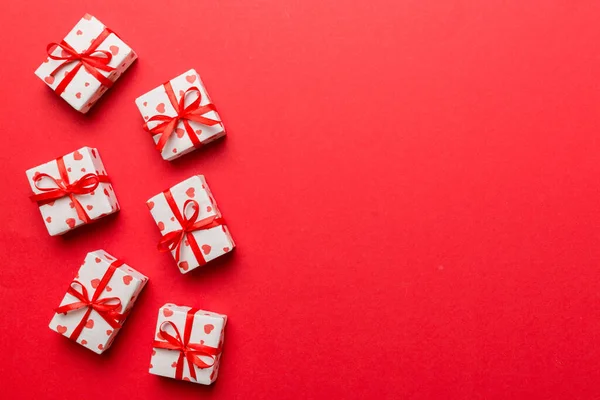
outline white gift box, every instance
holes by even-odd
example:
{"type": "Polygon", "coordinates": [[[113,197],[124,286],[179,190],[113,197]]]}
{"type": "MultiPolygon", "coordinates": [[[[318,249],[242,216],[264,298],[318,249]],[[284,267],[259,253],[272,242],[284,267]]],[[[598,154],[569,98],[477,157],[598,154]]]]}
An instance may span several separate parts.
{"type": "MultiPolygon", "coordinates": [[[[83,322],[88,306],[65,313],[55,313],[49,325],[51,329],[73,340],[96,353],[101,354],[109,348],[120,329],[112,326],[93,308],[87,319],[83,322]],[[73,333],[81,322],[85,324],[78,337],[72,337],[73,333]]],[[[117,299],[121,302],[116,311],[124,316],[119,321],[121,325],[131,310],[138,296],[148,281],[147,277],[124,263],[116,268],[101,293],[97,295],[97,300],[101,301],[111,299],[106,304],[118,304],[117,299]]],[[[96,295],[96,291],[102,288],[102,281],[111,265],[116,262],[115,266],[121,263],[114,257],[102,250],[97,250],[87,254],[83,263],[70,286],[80,292],[85,292],[76,282],[80,283],[85,289],[90,300],[96,295]]],[[[75,303],[81,300],[68,292],[59,305],[63,306],[75,303]]]]}
{"type": "Polygon", "coordinates": [[[164,304],[159,310],[154,342],[168,342],[161,333],[162,330],[177,339],[177,333],[173,327],[175,326],[182,340],[187,340],[190,347],[200,346],[199,357],[204,364],[202,368],[195,364],[192,365],[196,378],[190,373],[190,364],[185,357],[181,357],[181,352],[177,350],[153,347],[149,372],[153,374],[171,378],[184,380],[206,385],[209,385],[217,379],[224,338],[224,330],[228,316],[215,313],[172,304],[164,304]],[[184,339],[188,313],[191,317],[190,335],[184,339]],[[208,346],[209,352],[203,352],[201,346],[208,346]]]}
{"type": "MultiPolygon", "coordinates": [[[[34,195],[39,195],[45,192],[41,189],[59,189],[58,184],[50,178],[41,174],[46,174],[55,179],[60,184],[64,184],[59,169],[61,160],[70,184],[75,184],[87,175],[92,174],[105,177],[107,174],[97,149],[88,147],[84,147],[71,153],[33,168],[26,171],[27,178],[34,195]]],[[[66,195],[50,202],[40,202],[39,208],[48,231],[51,236],[60,235],[85,224],[77,210],[76,205],[70,196],[66,195]]],[[[96,189],[86,194],[74,194],[75,199],[89,218],[90,222],[120,210],[111,182],[100,182],[96,189]]]]}
{"type": "MultiPolygon", "coordinates": [[[[178,120],[175,130],[168,139],[160,153],[164,159],[170,161],[190,152],[200,145],[204,145],[226,135],[225,130],[218,113],[212,110],[202,115],[207,118],[218,122],[211,126],[194,121],[189,121],[192,132],[188,132],[182,119],[178,120]]],[[[152,129],[161,123],[161,121],[147,121],[152,117],[157,116],[176,117],[178,113],[168,96],[165,85],[161,85],[137,98],[135,102],[142,116],[148,125],[148,129],[152,129]]],[[[211,104],[210,98],[199,75],[193,68],[169,81],[177,102],[185,95],[184,105],[188,106],[197,99],[197,93],[184,94],[189,88],[197,87],[200,93],[200,106],[211,104]]],[[[161,134],[153,134],[155,144],[159,142],[161,134]]]]}
{"type": "MultiPolygon", "coordinates": [[[[88,72],[85,68],[81,66],[60,96],[74,108],[85,114],[106,91],[107,87],[101,84],[98,79],[88,72]]],[[[114,33],[110,32],[106,38],[98,45],[97,50],[108,52],[104,55],[94,53],[99,57],[104,57],[109,53],[111,58],[108,66],[115,70],[110,71],[96,70],[114,83],[129,67],[137,58],[136,53],[114,33]]],[[[106,28],[99,20],[87,13],[65,37],[64,41],[78,53],[84,53],[106,28]]],[[[55,60],[48,57],[34,73],[51,88],[55,90],[67,75],[80,61],[65,62],[65,60],[55,60]],[[53,76],[52,74],[62,63],[66,63],[53,76]]],[[[50,54],[59,57],[67,54],[62,48],[56,47],[50,54]]]]}
{"type": "MultiPolygon", "coordinates": [[[[186,273],[208,262],[233,250],[235,244],[225,223],[206,229],[194,230],[190,234],[197,245],[195,252],[193,243],[190,244],[189,237],[185,237],[181,245],[179,255],[176,248],[170,252],[175,259],[179,256],[178,266],[181,273],[186,273]],[[196,254],[199,249],[201,254],[196,254]]],[[[222,218],[222,215],[203,175],[196,175],[177,184],[169,189],[176,207],[180,214],[190,218],[194,211],[194,201],[199,208],[197,220],[210,219],[211,217],[222,218]],[[187,201],[187,206],[184,210],[187,201]]],[[[164,192],[156,195],[147,201],[149,209],[163,236],[172,232],[181,230],[182,226],[168,202],[164,192]]]]}

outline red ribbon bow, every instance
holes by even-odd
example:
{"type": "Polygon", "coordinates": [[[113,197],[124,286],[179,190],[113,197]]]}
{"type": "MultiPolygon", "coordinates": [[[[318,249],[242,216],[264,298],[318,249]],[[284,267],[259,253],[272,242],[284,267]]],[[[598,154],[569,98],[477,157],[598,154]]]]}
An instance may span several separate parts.
{"type": "Polygon", "coordinates": [[[190,338],[193,325],[194,314],[200,310],[191,308],[186,315],[186,319],[183,338],[175,325],[170,321],[166,321],[161,324],[159,328],[159,337],[165,338],[166,342],[162,341],[154,340],[152,347],[162,349],[175,350],[180,352],[176,366],[175,378],[181,380],[183,375],[183,369],[184,359],[187,360],[190,375],[195,381],[197,378],[194,366],[203,369],[212,367],[216,361],[217,356],[221,353],[220,347],[216,348],[200,343],[189,343],[190,338]],[[170,334],[163,328],[169,324],[174,330],[176,337],[170,334]],[[202,356],[212,358],[212,363],[208,364],[200,358],[202,356]]]}
{"type": "Polygon", "coordinates": [[[163,84],[167,95],[172,105],[176,112],[175,116],[171,117],[163,115],[156,115],[150,118],[144,125],[144,129],[153,135],[160,134],[159,140],[156,144],[156,149],[162,152],[168,140],[175,130],[180,120],[182,121],[186,131],[195,148],[202,145],[189,122],[194,121],[209,126],[213,126],[220,123],[219,121],[203,116],[211,111],[216,111],[216,107],[211,103],[201,106],[201,92],[198,87],[191,87],[185,91],[178,102],[171,84],[172,83],[168,82],[163,84]],[[191,104],[185,107],[185,99],[188,94],[196,92],[198,96],[191,104]],[[147,125],[151,122],[161,122],[152,128],[147,125]]]}
{"type": "Polygon", "coordinates": [[[100,183],[110,183],[109,177],[105,175],[98,175],[91,173],[85,175],[71,184],[64,162],[63,157],[60,157],[56,160],[59,173],[61,178],[57,179],[45,173],[39,173],[34,176],[34,186],[43,193],[31,195],[30,197],[32,201],[36,201],[40,205],[47,204],[60,198],[68,196],[71,200],[79,218],[85,223],[92,222],[82,205],[75,196],[78,195],[90,194],[96,190],[100,183]],[[41,187],[37,184],[44,178],[49,178],[57,187],[41,187]]]}
{"type": "Polygon", "coordinates": [[[159,251],[164,252],[175,250],[175,258],[177,263],[179,263],[181,252],[182,244],[186,239],[195,256],[200,266],[207,263],[201,251],[199,246],[192,233],[193,231],[210,229],[224,224],[224,219],[215,215],[213,216],[198,220],[199,212],[199,204],[194,200],[188,199],[184,204],[182,212],[179,210],[169,189],[163,193],[171,210],[178,221],[182,228],[165,234],[160,240],[157,247],[159,251]],[[186,215],[186,208],[191,205],[193,209],[193,214],[188,218],[186,215]]]}
{"type": "Polygon", "coordinates": [[[71,283],[67,293],[75,297],[79,300],[75,302],[61,306],[55,309],[55,313],[66,313],[87,307],[87,310],[80,322],[68,338],[75,340],[79,337],[88,320],[92,310],[96,311],[113,329],[117,329],[121,327],[121,321],[125,316],[117,311],[121,306],[121,300],[117,297],[109,297],[101,299],[99,298],[101,294],[114,274],[115,270],[123,264],[121,260],[116,260],[111,264],[98,285],[91,299],[85,286],[76,280],[71,283]],[[79,292],[72,286],[75,284],[79,286],[80,290],[79,292]]]}
{"type": "Polygon", "coordinates": [[[80,53],[63,40],[59,43],[50,43],[47,47],[47,52],[50,59],[57,60],[64,60],[49,75],[54,77],[61,69],[74,62],[78,63],[72,70],[68,72],[64,78],[54,90],[58,94],[63,93],[67,86],[73,79],[82,66],[104,86],[108,88],[112,86],[113,82],[98,71],[112,72],[116,69],[108,65],[112,59],[112,52],[105,50],[97,50],[98,47],[112,32],[106,27],[101,34],[94,40],[88,49],[80,53]],[[51,54],[57,46],[62,50],[60,56],[51,54]]]}

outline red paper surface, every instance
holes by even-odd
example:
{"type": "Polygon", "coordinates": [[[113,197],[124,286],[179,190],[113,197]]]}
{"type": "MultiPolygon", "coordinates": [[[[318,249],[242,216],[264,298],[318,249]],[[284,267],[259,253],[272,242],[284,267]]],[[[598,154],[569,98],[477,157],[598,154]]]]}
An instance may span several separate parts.
{"type": "Polygon", "coordinates": [[[2,59],[1,74],[2,164],[0,297],[2,303],[0,380],[5,398],[34,399],[170,398],[185,399],[441,399],[599,399],[599,212],[600,56],[599,1],[554,1],[380,0],[360,2],[267,0],[263,1],[48,1],[4,2],[0,16],[2,59]],[[47,324],[86,252],[100,248],[120,257],[151,279],[110,352],[100,357],[47,329],[47,324]],[[123,37],[141,57],[87,116],[78,114],[34,76],[48,42],[59,40],[86,11],[93,14],[123,37]],[[99,148],[123,209],[118,215],[59,239],[48,236],[36,206],[30,202],[24,170],[87,144],[99,148]],[[154,194],[195,173],[205,174],[238,245],[234,254],[186,277],[178,272],[170,255],[154,250],[160,235],[144,203],[154,194]],[[199,71],[229,133],[227,139],[172,163],[161,160],[134,105],[134,98],[193,66],[199,71]],[[210,388],[147,374],[157,309],[168,301],[228,314],[224,357],[218,381],[210,388]]]}

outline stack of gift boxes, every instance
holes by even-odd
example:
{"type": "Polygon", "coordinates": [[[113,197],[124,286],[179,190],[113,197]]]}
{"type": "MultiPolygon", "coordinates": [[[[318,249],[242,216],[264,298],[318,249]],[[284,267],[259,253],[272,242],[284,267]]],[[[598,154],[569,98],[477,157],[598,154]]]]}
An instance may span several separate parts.
{"type": "MultiPolygon", "coordinates": [[[[107,350],[120,330],[149,278],[103,249],[89,252],[69,286],[50,323],[50,328],[98,354],[107,350]]],[[[87,13],[60,43],[49,43],[47,49],[48,57],[35,72],[47,85],[78,111],[86,113],[138,57],[120,37],[94,17],[87,13]]],[[[111,180],[97,148],[85,147],[29,169],[26,173],[32,192],[31,199],[37,203],[50,236],[60,235],[119,211],[120,207],[111,180]]],[[[195,175],[150,198],[146,204],[161,236],[157,246],[159,251],[170,252],[179,271],[185,274],[233,250],[235,244],[204,176],[195,175]]],[[[136,98],[136,104],[144,121],[143,125],[164,160],[173,160],[225,135],[225,129],[198,73],[191,69],[136,98]]],[[[150,364],[150,373],[210,385],[217,377],[222,352],[227,316],[191,307],[167,303],[159,309],[150,364]]]]}

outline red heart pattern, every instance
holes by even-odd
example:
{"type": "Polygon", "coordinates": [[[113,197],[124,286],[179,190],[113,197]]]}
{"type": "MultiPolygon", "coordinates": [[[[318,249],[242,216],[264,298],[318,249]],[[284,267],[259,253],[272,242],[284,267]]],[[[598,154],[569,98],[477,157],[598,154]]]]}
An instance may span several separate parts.
{"type": "Polygon", "coordinates": [[[150,211],[151,210],[152,210],[154,206],[155,205],[153,201],[149,201],[148,200],[147,205],[150,211]]]}
{"type": "Polygon", "coordinates": [[[187,189],[185,193],[186,193],[187,196],[193,198],[195,195],[195,188],[191,187],[187,189]]]}
{"type": "Polygon", "coordinates": [[[80,99],[82,95],[81,92],[77,92],[75,95],[76,98],[79,99],[80,99]]]}
{"type": "Polygon", "coordinates": [[[168,318],[169,317],[171,317],[174,313],[173,311],[168,308],[163,308],[163,315],[168,318]]]}
{"type": "Polygon", "coordinates": [[[64,222],[66,222],[69,227],[69,228],[73,229],[75,227],[76,223],[75,219],[73,218],[69,218],[64,222]]]}
{"type": "Polygon", "coordinates": [[[81,35],[84,33],[80,30],[77,30],[76,35],[80,36],[81,35]]]}
{"type": "Polygon", "coordinates": [[[83,159],[83,156],[78,150],[73,153],[74,160],[77,160],[78,161],[83,159]]]}
{"type": "Polygon", "coordinates": [[[215,327],[211,324],[205,324],[204,327],[204,331],[206,334],[210,334],[214,328],[215,327]]]}
{"type": "Polygon", "coordinates": [[[97,288],[100,282],[100,279],[93,279],[91,282],[91,286],[95,289],[97,288]]]}
{"type": "Polygon", "coordinates": [[[186,80],[190,83],[193,83],[196,79],[196,75],[192,75],[194,74],[186,76],[186,80]]]}
{"type": "Polygon", "coordinates": [[[48,76],[44,78],[44,81],[48,84],[52,85],[53,84],[55,80],[54,76],[48,76]]]}
{"type": "Polygon", "coordinates": [[[176,134],[178,138],[182,138],[184,136],[185,132],[185,130],[180,128],[177,128],[176,130],[176,134]]]}
{"type": "Polygon", "coordinates": [[[134,278],[130,275],[127,275],[123,276],[123,281],[125,285],[129,285],[133,279],[134,278]]]}
{"type": "Polygon", "coordinates": [[[92,210],[93,208],[93,206],[92,205],[88,205],[86,206],[87,210],[92,210]]]}
{"type": "Polygon", "coordinates": [[[184,269],[182,270],[187,271],[189,267],[189,266],[188,262],[184,261],[179,263],[179,268],[184,269]]]}
{"type": "Polygon", "coordinates": [[[67,331],[67,327],[65,326],[59,325],[58,324],[56,329],[58,333],[63,334],[67,331]]]}
{"type": "Polygon", "coordinates": [[[163,231],[165,228],[165,226],[163,222],[161,221],[159,221],[157,225],[160,231],[163,231]]]}
{"type": "Polygon", "coordinates": [[[94,327],[94,320],[90,319],[86,322],[85,326],[86,328],[91,329],[94,327]]]}
{"type": "Polygon", "coordinates": [[[156,111],[160,113],[164,113],[165,111],[165,104],[163,103],[159,103],[156,107],[156,111]]]}
{"type": "Polygon", "coordinates": [[[96,256],[95,261],[96,263],[100,263],[101,261],[101,259],[97,257],[96,256]]]}
{"type": "Polygon", "coordinates": [[[111,330],[106,330],[106,333],[109,337],[111,335],[113,331],[111,330]]]}
{"type": "Polygon", "coordinates": [[[52,219],[51,216],[49,216],[46,218],[46,222],[48,223],[51,223],[52,219]]]}
{"type": "Polygon", "coordinates": [[[117,55],[119,51],[119,47],[114,45],[111,45],[109,48],[109,49],[113,55],[117,55]]]}
{"type": "Polygon", "coordinates": [[[211,247],[212,246],[204,244],[206,245],[202,245],[201,248],[204,254],[207,255],[209,254],[211,250],[211,247]]]}

